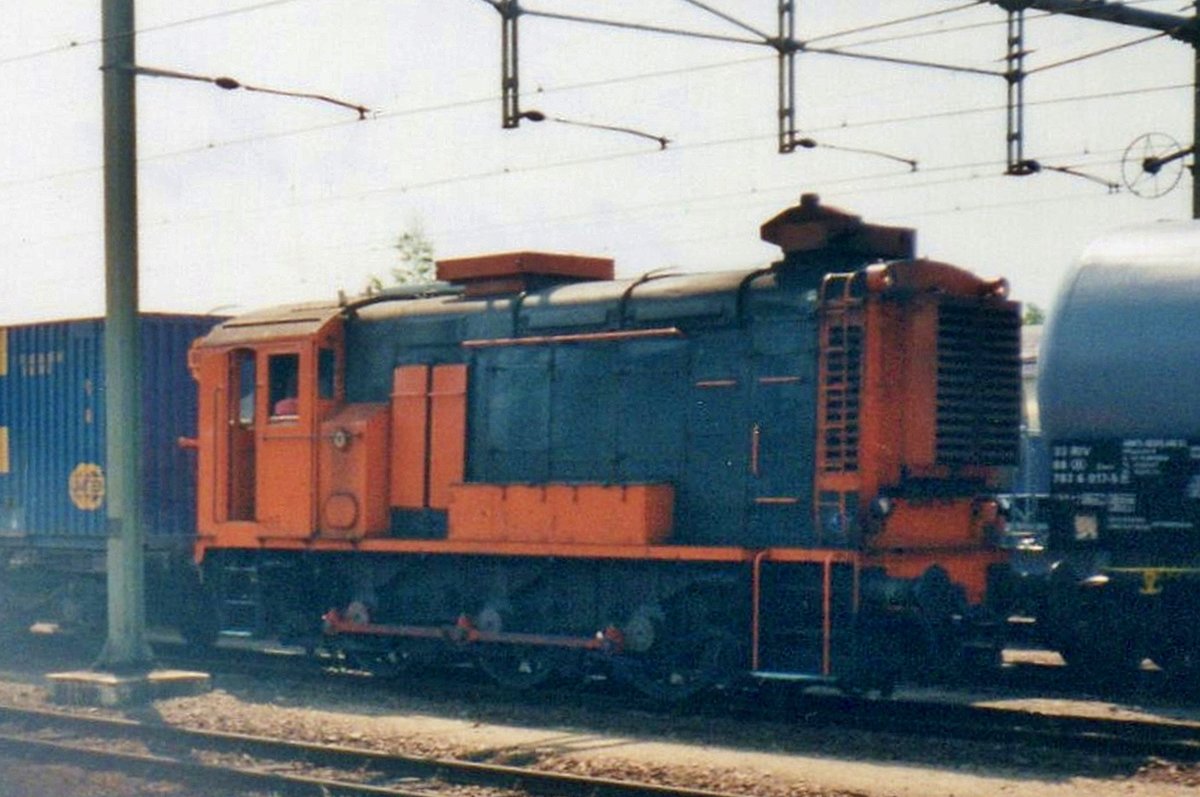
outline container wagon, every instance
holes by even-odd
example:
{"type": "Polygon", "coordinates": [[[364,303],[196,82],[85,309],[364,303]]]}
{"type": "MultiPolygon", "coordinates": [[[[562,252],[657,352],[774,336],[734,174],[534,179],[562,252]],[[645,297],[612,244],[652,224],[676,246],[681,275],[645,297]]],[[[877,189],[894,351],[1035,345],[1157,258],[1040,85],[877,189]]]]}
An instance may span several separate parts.
{"type": "MultiPolygon", "coordinates": [[[[25,628],[37,620],[101,635],[105,627],[106,475],[104,321],[95,318],[0,327],[0,617],[7,628],[25,628]]],[[[195,452],[180,448],[178,438],[195,436],[197,405],[195,388],[186,365],[189,346],[221,319],[212,316],[145,314],[140,319],[144,432],[141,444],[144,478],[141,497],[147,540],[147,581],[153,597],[148,603],[153,620],[175,611],[180,568],[188,568],[195,534],[195,452]]]]}

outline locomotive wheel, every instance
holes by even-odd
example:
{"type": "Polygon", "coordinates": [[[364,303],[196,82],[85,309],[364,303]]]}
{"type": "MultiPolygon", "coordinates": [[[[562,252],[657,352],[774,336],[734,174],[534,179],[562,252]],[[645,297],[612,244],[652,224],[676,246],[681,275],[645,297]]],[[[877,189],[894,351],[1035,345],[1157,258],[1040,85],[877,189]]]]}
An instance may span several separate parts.
{"type": "Polygon", "coordinates": [[[638,607],[627,626],[637,632],[629,636],[629,641],[637,640],[637,644],[614,662],[614,674],[641,693],[655,700],[666,702],[680,702],[724,681],[732,670],[737,646],[726,630],[708,620],[709,612],[723,607],[716,596],[700,591],[688,591],[672,600],[665,612],[655,606],[638,607]]]}
{"type": "Polygon", "coordinates": [[[1059,646],[1061,655],[1068,665],[1078,671],[1083,677],[1105,684],[1114,683],[1131,677],[1139,670],[1143,655],[1139,651],[1129,630],[1116,623],[1104,621],[1109,613],[1092,614],[1099,619],[1089,620],[1082,611],[1076,616],[1063,636],[1059,646]]]}
{"type": "Polygon", "coordinates": [[[406,673],[410,668],[410,661],[395,649],[355,648],[342,647],[338,651],[338,655],[349,667],[370,673],[374,677],[382,679],[397,679],[406,673]]]}
{"type": "MultiPolygon", "coordinates": [[[[562,654],[550,648],[530,645],[515,645],[500,643],[480,643],[476,656],[476,661],[481,670],[502,687],[518,691],[525,691],[544,684],[560,669],[562,654]]],[[[499,632],[512,625],[509,611],[497,604],[493,603],[486,606],[476,618],[476,625],[481,631],[499,632]]]]}
{"type": "Polygon", "coordinates": [[[1143,655],[1138,649],[1128,624],[1115,619],[1123,616],[1118,600],[1108,593],[1079,588],[1076,575],[1066,570],[1056,570],[1052,576],[1050,599],[1045,617],[1052,641],[1066,663],[1084,678],[1102,684],[1111,684],[1129,678],[1139,669],[1143,655]]]}
{"type": "Polygon", "coordinates": [[[1184,645],[1169,645],[1154,654],[1152,658],[1159,667],[1164,670],[1169,678],[1182,684],[1192,683],[1200,673],[1200,649],[1188,647],[1184,645]]]}
{"type": "Polygon", "coordinates": [[[1086,643],[1075,640],[1070,643],[1064,643],[1060,652],[1067,664],[1078,671],[1086,678],[1105,683],[1119,681],[1130,677],[1139,670],[1142,657],[1134,652],[1120,634],[1113,634],[1110,638],[1098,639],[1094,634],[1086,643]]]}
{"type": "Polygon", "coordinates": [[[924,645],[923,670],[929,673],[937,680],[951,679],[959,675],[960,664],[959,655],[962,648],[961,629],[954,618],[962,616],[966,608],[966,601],[961,588],[952,581],[945,569],[937,564],[926,569],[915,585],[915,596],[924,645]]]}
{"type": "Polygon", "coordinates": [[[705,630],[686,637],[678,636],[664,640],[644,655],[623,657],[617,668],[617,674],[637,690],[651,699],[667,702],[679,702],[690,698],[722,681],[727,672],[725,664],[733,647],[731,640],[717,630],[705,630]]]}
{"type": "Polygon", "coordinates": [[[541,685],[550,679],[558,670],[555,653],[544,648],[522,645],[490,644],[478,652],[477,661],[481,669],[498,684],[506,688],[519,691],[531,689],[541,685]]]}
{"type": "Polygon", "coordinates": [[[1162,596],[1169,601],[1157,607],[1149,656],[1164,672],[1170,681],[1185,689],[1194,689],[1198,684],[1197,678],[1200,674],[1200,638],[1191,619],[1194,609],[1191,595],[1174,594],[1170,596],[1162,596]]]}

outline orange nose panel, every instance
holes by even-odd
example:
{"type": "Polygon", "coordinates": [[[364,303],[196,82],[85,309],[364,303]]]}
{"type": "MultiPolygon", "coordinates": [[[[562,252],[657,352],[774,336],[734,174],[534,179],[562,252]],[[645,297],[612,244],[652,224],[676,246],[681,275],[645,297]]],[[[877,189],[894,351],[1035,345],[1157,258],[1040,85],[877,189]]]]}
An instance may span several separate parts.
{"type": "Polygon", "coordinates": [[[387,404],[351,404],[321,423],[319,449],[320,535],[327,538],[354,539],[385,534],[389,528],[387,467],[389,434],[389,409],[387,404]]]}

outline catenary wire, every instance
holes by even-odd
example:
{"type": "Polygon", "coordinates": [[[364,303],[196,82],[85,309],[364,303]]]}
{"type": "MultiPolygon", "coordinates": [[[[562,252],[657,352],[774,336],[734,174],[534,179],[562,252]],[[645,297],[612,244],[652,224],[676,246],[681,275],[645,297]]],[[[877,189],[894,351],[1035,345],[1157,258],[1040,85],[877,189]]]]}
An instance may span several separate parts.
{"type": "Polygon", "coordinates": [[[1086,53],[1056,62],[1030,69],[1025,70],[1024,74],[1027,76],[1101,56],[1163,38],[1169,35],[1165,32],[1158,32],[1150,35],[1086,53]]]}
{"type": "MultiPolygon", "coordinates": [[[[1007,20],[1003,18],[989,20],[949,27],[942,27],[899,34],[883,38],[869,39],[842,44],[838,47],[843,50],[882,44],[886,44],[909,40],[969,31],[992,27],[1002,27],[1007,25],[1007,20]]],[[[1027,13],[1025,18],[1027,22],[1044,19],[1051,17],[1063,17],[1059,13],[1048,11],[1033,13],[1027,13]]],[[[1122,5],[1128,6],[1145,5],[1159,0],[1130,0],[1122,5]]],[[[979,5],[991,5],[982,1],[979,5]]]]}
{"type": "MultiPolygon", "coordinates": [[[[322,197],[296,202],[243,209],[239,215],[243,217],[289,211],[304,207],[335,202],[348,202],[385,194],[408,192],[549,170],[587,163],[593,164],[646,155],[644,150],[574,160],[570,163],[560,162],[492,170],[408,184],[387,186],[342,194],[335,197],[322,197]]],[[[940,179],[936,181],[918,180],[892,189],[888,186],[873,187],[869,184],[858,191],[919,189],[928,185],[940,185],[996,177],[1007,177],[1002,170],[1004,162],[999,160],[939,166],[926,170],[925,175],[946,172],[995,168],[996,172],[988,175],[970,174],[956,178],[940,179]]],[[[901,177],[912,173],[906,170],[902,172],[881,172],[860,176],[820,181],[820,185],[843,185],[901,177]]],[[[147,227],[157,227],[184,222],[191,223],[222,217],[220,213],[209,213],[148,223],[147,227]]],[[[759,194],[770,191],[795,190],[793,184],[754,189],[752,193],[759,194]]],[[[660,204],[665,207],[671,204],[686,204],[706,199],[691,197],[680,201],[667,200],[660,204]]],[[[1076,157],[1078,153],[1067,153],[1064,157],[1076,157]]],[[[1099,165],[1084,163],[1084,166],[1099,165]]]]}
{"type": "MultiPolygon", "coordinates": [[[[271,133],[248,136],[172,151],[141,156],[139,160],[145,162],[208,151],[228,146],[272,140],[337,128],[353,122],[338,121],[271,133]]],[[[772,55],[723,61],[697,67],[679,68],[584,82],[539,90],[539,93],[561,92],[684,73],[723,68],[773,59],[772,55]]],[[[270,7],[297,2],[297,0],[271,0],[261,3],[171,22],[143,29],[149,31],[176,27],[210,19],[255,11],[270,7]]],[[[423,113],[429,113],[487,103],[497,101],[497,96],[394,111],[384,110],[371,114],[373,119],[397,118],[423,113]]],[[[0,182],[0,188],[24,185],[68,176],[99,172],[100,166],[77,169],[40,176],[0,182]]],[[[954,11],[958,11],[984,4],[979,1],[963,5],[867,27],[872,28],[954,11]]],[[[903,117],[884,121],[864,122],[861,127],[893,123],[918,118],[942,118],[959,115],[958,110],[913,117],[903,117]]],[[[1104,50],[1080,58],[1095,55],[1161,37],[1162,33],[1151,37],[1104,50]]],[[[856,124],[814,128],[809,132],[816,132],[860,126],[856,124]]],[[[985,110],[992,110],[993,106],[980,109],[963,109],[962,113],[973,113],[985,110]]],[[[1071,62],[1066,61],[1029,71],[1034,72],[1071,62]]],[[[837,55],[854,55],[837,51],[825,51],[837,55]]],[[[1127,5],[1140,4],[1151,0],[1138,0],[1127,5]]],[[[848,33],[864,28],[856,28],[841,32],[848,33]]],[[[770,136],[760,136],[758,140],[765,140],[770,136]]],[[[755,140],[751,136],[740,140],[755,140]]],[[[1047,104],[1030,102],[1026,105],[1047,104]]],[[[841,48],[857,46],[852,43],[841,48]]],[[[1118,96],[1117,92],[1106,96],[1118,96]]],[[[1039,16],[1053,16],[1049,13],[1039,16]]],[[[830,38],[836,34],[826,34],[830,38]]],[[[1121,92],[1127,94],[1136,92],[1121,92]]]]}
{"type": "MultiPolygon", "coordinates": [[[[228,147],[298,136],[358,124],[357,120],[340,120],[288,130],[229,139],[165,152],[139,155],[139,162],[149,163],[228,147]]],[[[907,115],[832,124],[807,128],[808,133],[824,133],[958,117],[1000,111],[1006,108],[1002,103],[907,115]]],[[[1025,102],[1027,107],[1032,107],[1090,101],[1178,90],[1192,89],[1190,82],[1065,96],[1025,102]]],[[[406,109],[378,111],[373,118],[391,119],[464,108],[498,101],[498,95],[406,109]]],[[[22,186],[68,177],[101,173],[102,166],[97,165],[39,176],[0,181],[0,189],[22,186]]],[[[688,150],[775,139],[777,133],[740,136],[701,142],[683,142],[672,147],[676,150],[688,150]]],[[[543,93],[560,92],[640,79],[640,74],[546,88],[543,93]]],[[[738,65],[761,59],[741,59],[711,65],[707,68],[738,65]]],[[[667,70],[645,74],[654,77],[686,70],[667,70]]]]}
{"type": "MultiPolygon", "coordinates": [[[[120,36],[137,35],[161,31],[215,19],[243,14],[278,6],[307,0],[265,0],[267,1],[231,9],[135,29],[132,33],[119,34],[120,36]]],[[[103,35],[90,38],[70,41],[64,44],[22,54],[0,58],[0,66],[31,60],[50,55],[70,51],[75,49],[103,44],[107,40],[103,35]]]]}
{"type": "Polygon", "coordinates": [[[948,8],[866,25],[825,34],[805,39],[806,43],[821,41],[886,28],[954,13],[978,7],[983,5],[983,0],[972,0],[974,1],[948,8]]]}
{"type": "MultiPolygon", "coordinates": [[[[854,190],[858,194],[923,188],[993,178],[1008,178],[1002,171],[1005,162],[999,158],[928,167],[921,172],[922,178],[961,171],[974,173],[948,178],[905,180],[900,185],[876,185],[877,181],[907,178],[912,172],[892,170],[818,181],[817,188],[866,184],[854,190]],[[980,169],[997,169],[993,173],[978,174],[980,169]]],[[[266,205],[255,208],[243,208],[238,212],[241,217],[282,212],[320,204],[353,201],[369,196],[395,192],[405,192],[576,165],[582,158],[571,164],[555,163],[524,167],[512,167],[445,178],[400,186],[387,186],[330,197],[321,197],[284,204],[266,205]]],[[[683,205],[721,201],[741,197],[762,196],[796,190],[794,182],[790,182],[651,202],[604,211],[553,217],[541,217],[526,223],[495,225],[504,227],[538,225],[546,223],[608,216],[683,205]]],[[[182,223],[195,223],[222,217],[223,213],[205,213],[190,216],[144,221],[142,227],[147,231],[182,223]]],[[[34,239],[10,240],[5,244],[40,245],[50,241],[99,236],[103,229],[98,226],[93,229],[34,239]]],[[[646,151],[632,151],[585,159],[592,164],[647,154],[646,151]]],[[[1054,160],[1079,158],[1081,153],[1073,151],[1045,156],[1054,160]]],[[[1076,166],[1091,167],[1118,162],[1111,160],[1076,162],[1076,166]]],[[[1085,153],[1097,157],[1107,157],[1124,151],[1116,150],[1085,153]]],[[[472,226],[471,231],[487,230],[487,227],[472,226]]]]}
{"type": "MultiPolygon", "coordinates": [[[[737,202],[722,201],[720,206],[707,210],[696,210],[692,213],[727,212],[731,209],[746,209],[778,205],[769,195],[797,191],[796,184],[790,183],[773,187],[753,188],[713,195],[697,196],[648,204],[635,208],[579,214],[571,218],[542,217],[531,221],[493,225],[510,231],[514,228],[560,225],[562,221],[618,215],[654,207],[664,209],[678,205],[693,205],[742,197],[749,201],[737,202]]],[[[958,183],[1009,180],[999,169],[1004,162],[998,160],[973,164],[946,165],[930,171],[942,171],[980,167],[997,167],[996,172],[945,178],[904,185],[873,185],[869,183],[841,192],[834,190],[839,186],[848,186],[866,181],[894,176],[883,173],[856,177],[822,180],[806,187],[820,192],[833,201],[882,192],[916,190],[958,183]]],[[[1076,192],[1049,198],[969,205],[958,205],[952,208],[903,214],[902,218],[970,212],[983,209],[1095,199],[1109,194],[1076,192]]],[[[363,242],[345,241],[318,247],[305,247],[304,254],[310,256],[321,256],[321,252],[335,251],[344,256],[355,253],[378,253],[392,249],[392,242],[374,238],[363,242]]],[[[460,239],[466,234],[486,231],[488,227],[473,226],[469,228],[435,229],[434,235],[460,239]]],[[[58,239],[100,238],[103,230],[97,229],[54,237],[58,239]]],[[[166,219],[148,226],[161,229],[201,219],[166,219]]],[[[684,239],[656,239],[658,245],[699,241],[694,234],[684,239]]],[[[22,242],[27,246],[45,245],[53,239],[48,238],[33,242],[22,242]]],[[[716,237],[732,240],[745,238],[742,233],[716,237]]],[[[1092,167],[1105,163],[1116,163],[1111,161],[1083,164],[1092,167]]],[[[160,234],[154,229],[147,229],[148,235],[160,234]]],[[[626,250],[645,247],[625,246],[626,250]]]]}
{"type": "MultiPolygon", "coordinates": [[[[387,115],[407,115],[493,101],[494,98],[483,98],[459,103],[449,103],[433,107],[392,112],[387,115]]],[[[261,136],[251,136],[232,142],[222,142],[216,145],[211,144],[189,150],[171,152],[149,156],[144,160],[156,160],[175,156],[189,151],[193,152],[211,149],[217,146],[261,140],[261,136]]],[[[896,123],[914,120],[915,117],[899,117],[885,120],[870,120],[860,123],[836,125],[818,129],[828,131],[849,129],[856,127],[896,123]]],[[[700,142],[684,145],[680,148],[693,148],[708,147],[754,140],[766,140],[771,135],[742,137],[708,142],[700,142]]],[[[403,186],[372,190],[413,190],[460,181],[460,177],[449,177],[403,186]]],[[[597,158],[574,159],[560,163],[546,165],[547,168],[559,168],[612,159],[630,157],[634,154],[618,154],[613,156],[601,156],[597,158]]],[[[984,108],[960,109],[923,115],[919,118],[937,118],[1002,109],[1004,106],[989,106],[984,108]]],[[[281,4],[276,2],[259,4],[255,6],[202,17],[208,18],[281,4]]],[[[511,167],[488,173],[488,175],[509,174],[528,170],[511,167]]],[[[1054,102],[1069,101],[1076,98],[1058,98],[1031,104],[1047,104],[1054,102]]],[[[338,126],[342,123],[318,125],[308,129],[325,129],[338,126]]],[[[1116,96],[1135,92],[1109,92],[1099,96],[1116,96]]],[[[731,63],[744,63],[755,59],[740,59],[736,62],[724,62],[717,66],[721,66],[731,63]]],[[[185,24],[200,18],[175,22],[170,25],[185,24]]],[[[567,86],[549,89],[549,91],[566,90],[573,87],[567,86]]],[[[71,174],[80,174],[95,170],[74,170],[71,174]]],[[[590,86],[609,81],[590,81],[590,86]]],[[[613,80],[636,79],[636,75],[613,80]]],[[[666,70],[671,73],[683,70],[666,70]]],[[[1137,93],[1144,93],[1143,89],[1137,93]]],[[[290,2],[295,0],[284,0],[290,2]]]]}

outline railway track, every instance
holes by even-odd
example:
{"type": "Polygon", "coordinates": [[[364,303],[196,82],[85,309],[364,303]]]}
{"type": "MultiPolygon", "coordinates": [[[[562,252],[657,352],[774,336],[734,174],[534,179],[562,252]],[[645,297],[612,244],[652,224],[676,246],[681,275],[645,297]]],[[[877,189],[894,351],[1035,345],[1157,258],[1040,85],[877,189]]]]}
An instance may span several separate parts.
{"type": "MultiPolygon", "coordinates": [[[[332,680],[358,692],[405,692],[430,699],[498,706],[501,713],[548,705],[582,707],[592,717],[617,717],[617,733],[627,732],[619,718],[645,713],[765,723],[778,722],[794,726],[893,734],[898,736],[1019,745],[1031,750],[1056,750],[1130,758],[1156,758],[1184,763],[1200,762],[1200,723],[1076,716],[1064,713],[1051,714],[941,700],[895,698],[883,702],[823,694],[810,694],[778,684],[755,689],[714,692],[682,705],[664,705],[603,684],[581,689],[578,685],[521,692],[505,691],[469,670],[412,674],[412,680],[391,681],[351,671],[331,671],[330,661],[321,662],[308,657],[271,655],[251,650],[221,651],[221,657],[201,660],[181,656],[181,648],[163,657],[177,664],[208,669],[215,674],[328,686],[332,680]]],[[[1004,688],[991,692],[998,697],[1010,695],[1004,688]]]]}
{"type": "Polygon", "coordinates": [[[39,710],[0,707],[0,750],[43,759],[65,760],[134,774],[236,789],[293,795],[386,795],[390,797],[426,797],[456,794],[465,787],[492,789],[510,794],[605,797],[731,797],[718,792],[584,776],[487,763],[406,756],[345,747],[286,741],[247,735],[193,730],[164,725],[39,710]]]}
{"type": "MultiPolygon", "coordinates": [[[[761,688],[710,693],[685,704],[664,704],[617,689],[601,687],[585,690],[564,687],[518,692],[507,691],[459,671],[453,680],[439,672],[420,677],[420,689],[460,699],[468,693],[481,700],[589,705],[601,712],[648,712],[658,714],[690,714],[715,718],[739,717],[747,721],[772,721],[897,735],[1018,744],[1034,749],[1048,748],[1135,758],[1151,757],[1180,762],[1200,762],[1200,723],[1167,722],[1036,713],[1028,711],[951,702],[896,698],[885,701],[809,693],[782,685],[765,685],[761,688]]],[[[285,657],[271,665],[302,680],[335,678],[339,675],[309,658],[285,657]]],[[[260,673],[261,660],[247,651],[241,651],[232,669],[253,676],[260,673]]],[[[363,677],[365,688],[386,688],[382,680],[378,685],[363,677]]],[[[232,662],[228,659],[211,665],[229,667],[232,662]]],[[[419,687],[405,684],[402,689],[413,690],[419,687]]],[[[344,676],[362,675],[342,672],[344,676]]]]}
{"type": "Polygon", "coordinates": [[[974,705],[905,700],[888,701],[886,710],[881,710],[881,704],[831,697],[807,701],[806,721],[877,733],[889,733],[992,743],[999,741],[1036,750],[1049,749],[1134,759],[1153,758],[1183,763],[1200,762],[1200,724],[1088,717],[1059,714],[1047,714],[974,705]]]}

